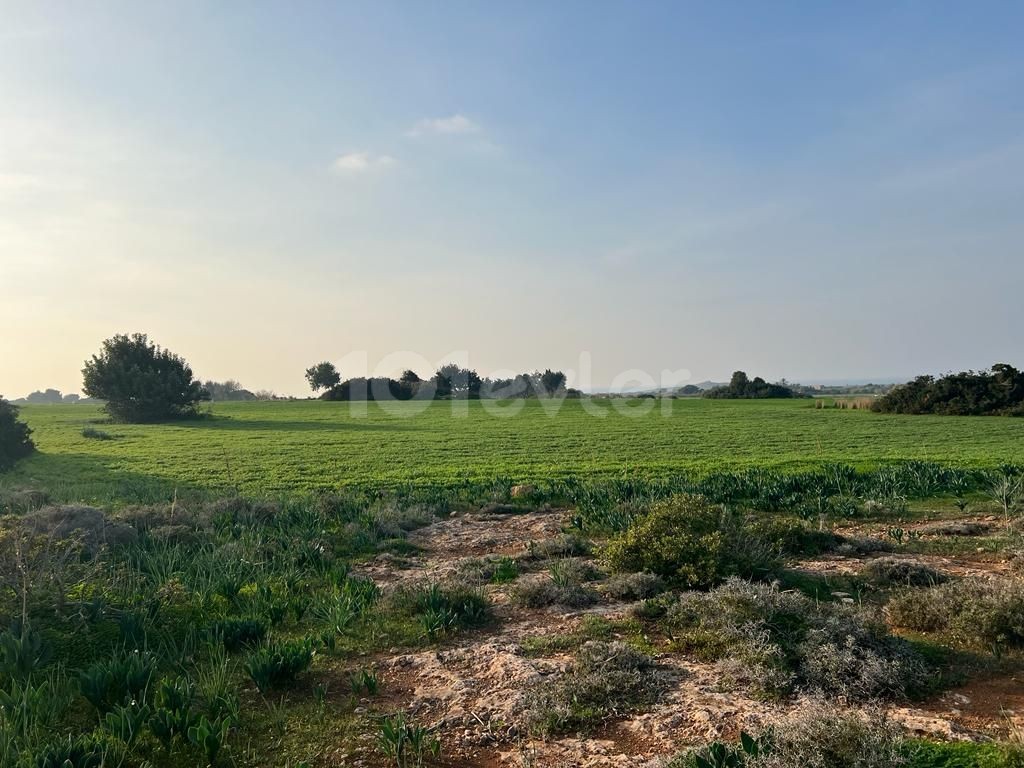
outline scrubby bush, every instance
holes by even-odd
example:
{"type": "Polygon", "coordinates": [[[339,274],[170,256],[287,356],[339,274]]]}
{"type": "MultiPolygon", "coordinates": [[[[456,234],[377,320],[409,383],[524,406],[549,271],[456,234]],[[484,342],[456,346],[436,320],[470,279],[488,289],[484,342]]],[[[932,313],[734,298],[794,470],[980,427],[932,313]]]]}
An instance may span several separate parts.
{"type": "Polygon", "coordinates": [[[613,575],[604,586],[603,590],[606,595],[615,599],[633,601],[646,599],[654,597],[664,591],[665,587],[664,581],[661,577],[649,572],[639,572],[637,573],[626,573],[613,575]]]}
{"type": "Polygon", "coordinates": [[[923,534],[942,536],[976,536],[983,535],[991,531],[991,525],[982,522],[972,521],[940,521],[922,526],[920,530],[923,534]]]}
{"type": "Polygon", "coordinates": [[[114,440],[113,435],[102,430],[92,427],[84,427],[81,432],[82,437],[88,439],[93,439],[103,441],[114,440]]]}
{"type": "Polygon", "coordinates": [[[888,633],[884,625],[847,605],[819,604],[796,592],[781,592],[778,588],[732,579],[711,592],[687,592],[668,604],[662,622],[677,647],[708,660],[720,660],[719,669],[725,683],[747,687],[760,696],[775,697],[800,689],[850,700],[900,697],[925,685],[928,673],[925,663],[907,642],[888,633]]]}
{"type": "Polygon", "coordinates": [[[575,534],[562,534],[553,538],[537,542],[528,542],[528,554],[531,559],[545,559],[559,557],[578,557],[590,554],[591,548],[587,540],[575,534]]]}
{"type": "Polygon", "coordinates": [[[881,552],[889,552],[893,550],[893,545],[889,542],[876,537],[858,536],[842,536],[834,550],[837,554],[848,556],[868,555],[881,552]]]}
{"type": "Polygon", "coordinates": [[[974,577],[946,583],[928,589],[908,591],[895,596],[885,608],[891,622],[897,626],[924,632],[942,632],[950,634],[957,642],[976,647],[1024,647],[1024,580],[1017,578],[986,578],[974,577]]]}
{"type": "Polygon", "coordinates": [[[949,580],[948,575],[927,565],[909,558],[889,557],[880,557],[870,561],[863,566],[860,571],[860,576],[873,584],[886,587],[899,586],[924,587],[943,583],[949,580]]]}
{"type": "Polygon", "coordinates": [[[505,556],[495,556],[491,555],[481,559],[472,559],[464,561],[459,565],[459,572],[468,577],[482,583],[502,584],[511,582],[519,577],[519,565],[515,559],[505,556]]]}
{"type": "Polygon", "coordinates": [[[541,735],[557,734],[590,727],[609,717],[634,711],[657,700],[659,687],[653,663],[649,657],[620,642],[589,641],[577,651],[572,665],[566,672],[533,688],[526,696],[526,722],[530,731],[541,735]]]}
{"type": "Polygon", "coordinates": [[[638,521],[623,534],[611,541],[604,551],[604,559],[614,571],[649,571],[675,584],[691,588],[709,588],[731,576],[763,576],[779,566],[780,546],[759,536],[747,527],[743,518],[696,496],[680,495],[654,505],[649,513],[638,521]]]}
{"type": "Polygon", "coordinates": [[[512,590],[511,598],[514,603],[526,608],[539,608],[558,604],[566,607],[580,608],[592,605],[600,599],[597,592],[580,581],[570,580],[557,581],[550,575],[537,575],[520,579],[512,590]]]}
{"type": "Polygon", "coordinates": [[[16,461],[32,453],[35,448],[30,436],[32,431],[28,426],[18,419],[18,408],[0,397],[0,471],[4,471],[13,466],[16,461]]]}
{"type": "Polygon", "coordinates": [[[718,742],[687,751],[670,762],[667,768],[896,768],[910,764],[910,749],[898,725],[875,712],[865,714],[837,712],[825,702],[812,700],[755,738],[743,734],[742,742],[735,745],[718,742]]]}

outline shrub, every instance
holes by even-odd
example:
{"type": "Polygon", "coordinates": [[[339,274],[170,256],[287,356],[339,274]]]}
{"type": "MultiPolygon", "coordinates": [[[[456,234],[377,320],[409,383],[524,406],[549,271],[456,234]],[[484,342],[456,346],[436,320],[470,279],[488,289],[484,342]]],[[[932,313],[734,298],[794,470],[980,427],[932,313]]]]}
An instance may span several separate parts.
{"type": "Polygon", "coordinates": [[[897,626],[924,632],[947,632],[958,642],[971,646],[1024,647],[1024,582],[1018,578],[994,578],[988,579],[975,577],[946,583],[924,590],[907,591],[894,597],[885,608],[891,622],[897,626]]]}
{"type": "Polygon", "coordinates": [[[27,764],[33,768],[102,768],[107,765],[117,765],[123,754],[123,749],[109,737],[101,733],[73,737],[69,736],[44,746],[35,753],[27,764]]]}
{"type": "Polygon", "coordinates": [[[195,415],[198,403],[210,397],[193,377],[192,370],[182,358],[151,343],[145,334],[117,335],[104,341],[101,352],[85,363],[83,389],[86,394],[106,401],[105,410],[114,420],[130,422],[147,422],[186,417],[195,415]]]}
{"type": "Polygon", "coordinates": [[[620,642],[589,641],[579,649],[569,670],[552,680],[543,682],[528,692],[526,700],[526,721],[529,730],[542,735],[556,734],[592,726],[608,717],[636,710],[655,701],[659,690],[652,659],[620,642]]]}
{"type": "Polygon", "coordinates": [[[106,661],[95,662],[81,673],[79,683],[82,695],[101,713],[106,713],[119,704],[125,704],[133,700],[142,701],[156,669],[156,659],[148,653],[135,651],[121,653],[106,661]]]}
{"type": "Polygon", "coordinates": [[[614,571],[649,571],[673,583],[692,588],[709,588],[731,576],[748,576],[763,575],[778,566],[779,552],[777,545],[765,541],[746,529],[741,518],[709,503],[700,496],[680,495],[655,505],[649,513],[606,547],[603,556],[614,571]]]}
{"type": "Polygon", "coordinates": [[[103,441],[112,440],[113,436],[105,431],[92,427],[84,427],[81,432],[82,437],[88,439],[94,439],[103,441]]]}
{"type": "Polygon", "coordinates": [[[530,542],[528,546],[528,554],[533,559],[545,559],[559,557],[576,557],[588,555],[590,551],[590,545],[586,540],[575,534],[563,534],[554,538],[538,542],[530,542]]]}
{"type": "Polygon", "coordinates": [[[673,760],[667,768],[883,768],[897,768],[908,764],[908,746],[899,727],[878,713],[870,712],[865,716],[855,713],[837,712],[825,702],[810,701],[755,739],[744,734],[743,742],[734,746],[719,742],[686,752],[673,760]]]}
{"type": "Polygon", "coordinates": [[[639,573],[617,574],[612,576],[604,586],[604,593],[613,599],[634,601],[652,598],[664,591],[665,587],[664,581],[661,577],[649,572],[637,572],[639,573]]]}
{"type": "Polygon", "coordinates": [[[314,645],[309,639],[301,641],[292,641],[271,643],[258,649],[251,654],[246,665],[246,670],[261,692],[293,682],[298,675],[310,667],[314,654],[314,645]]]}
{"type": "Polygon", "coordinates": [[[217,622],[214,626],[214,633],[220,637],[226,650],[230,652],[236,652],[246,647],[252,647],[257,645],[265,639],[269,628],[264,620],[256,618],[230,618],[217,622]]]}
{"type": "Polygon", "coordinates": [[[18,420],[18,408],[0,397],[0,471],[6,470],[13,466],[15,462],[33,452],[34,446],[30,436],[32,430],[25,424],[18,420]]]}
{"type": "Polygon", "coordinates": [[[962,536],[966,537],[983,535],[991,531],[991,526],[985,523],[973,521],[941,521],[921,526],[921,533],[940,536],[962,536]]]}
{"type": "Polygon", "coordinates": [[[946,574],[929,566],[911,559],[894,557],[882,557],[872,560],[863,566],[860,572],[861,577],[878,586],[899,586],[922,587],[930,586],[946,582],[950,579],[946,574]]]}
{"type": "Polygon", "coordinates": [[[719,666],[724,682],[747,687],[760,696],[775,697],[799,689],[851,700],[898,697],[924,686],[928,671],[922,659],[907,642],[888,633],[883,625],[848,606],[816,603],[795,592],[781,592],[777,588],[733,579],[709,593],[689,592],[668,605],[663,622],[677,646],[707,660],[721,660],[719,666]]]}

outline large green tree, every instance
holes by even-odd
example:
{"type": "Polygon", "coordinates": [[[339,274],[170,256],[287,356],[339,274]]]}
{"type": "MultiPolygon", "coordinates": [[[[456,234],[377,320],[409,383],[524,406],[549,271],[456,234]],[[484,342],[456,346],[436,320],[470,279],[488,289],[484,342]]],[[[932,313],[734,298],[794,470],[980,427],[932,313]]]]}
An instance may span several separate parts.
{"type": "Polygon", "coordinates": [[[331,363],[327,361],[323,361],[305,370],[305,376],[312,390],[317,393],[320,389],[330,390],[337,386],[341,381],[341,377],[335,366],[331,363]]]}
{"type": "Polygon", "coordinates": [[[8,469],[19,459],[31,453],[34,449],[34,445],[30,437],[31,431],[29,427],[18,419],[18,408],[12,404],[0,397],[0,471],[8,469]]]}
{"type": "Polygon", "coordinates": [[[86,394],[106,401],[105,411],[115,420],[130,422],[150,422],[195,416],[198,403],[209,399],[209,395],[194,378],[190,367],[183,358],[150,342],[146,334],[118,335],[104,341],[101,351],[85,363],[83,388],[86,394]]]}

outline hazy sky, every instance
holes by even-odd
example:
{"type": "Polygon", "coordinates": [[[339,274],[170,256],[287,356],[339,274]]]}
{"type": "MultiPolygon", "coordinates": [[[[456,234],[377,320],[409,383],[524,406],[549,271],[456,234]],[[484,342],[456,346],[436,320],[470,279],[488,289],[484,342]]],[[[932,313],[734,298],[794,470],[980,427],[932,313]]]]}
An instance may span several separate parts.
{"type": "Polygon", "coordinates": [[[893,376],[1024,361],[1024,5],[992,3],[519,2],[515,3],[0,2],[0,392],[13,398],[43,386],[78,392],[82,362],[109,334],[139,330],[186,357],[201,378],[237,378],[248,387],[303,393],[303,368],[319,359],[346,360],[343,373],[361,373],[351,353],[365,351],[371,367],[396,350],[418,354],[420,370],[463,350],[478,370],[580,367],[580,353],[590,353],[593,386],[605,386],[624,369],[690,369],[694,380],[725,377],[736,367],[771,378],[809,379],[893,376]]]}

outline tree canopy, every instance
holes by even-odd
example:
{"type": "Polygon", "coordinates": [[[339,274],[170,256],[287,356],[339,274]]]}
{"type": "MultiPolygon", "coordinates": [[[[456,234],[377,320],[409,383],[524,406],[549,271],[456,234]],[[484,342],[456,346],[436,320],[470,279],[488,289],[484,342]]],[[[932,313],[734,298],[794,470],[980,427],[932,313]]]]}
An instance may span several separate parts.
{"type": "Polygon", "coordinates": [[[18,460],[30,454],[34,449],[34,445],[31,439],[31,429],[18,419],[18,408],[12,404],[0,397],[0,472],[8,469],[18,460]]]}
{"type": "Polygon", "coordinates": [[[715,399],[764,399],[804,397],[792,389],[781,384],[770,384],[760,377],[755,377],[752,381],[744,371],[734,372],[728,385],[713,388],[704,392],[704,397],[715,399]]]}
{"type": "Polygon", "coordinates": [[[315,392],[322,390],[329,390],[338,385],[341,381],[341,377],[335,366],[331,363],[327,361],[323,361],[312,366],[305,371],[305,376],[312,390],[315,392]]]}
{"type": "Polygon", "coordinates": [[[183,358],[150,342],[146,334],[137,333],[130,335],[117,335],[104,341],[100,353],[86,362],[83,371],[83,388],[86,394],[106,401],[105,410],[115,420],[131,422],[150,422],[194,416],[199,402],[209,399],[209,395],[194,378],[190,367],[183,358]]]}
{"type": "Polygon", "coordinates": [[[938,378],[926,375],[919,376],[910,382],[896,387],[873,403],[872,410],[885,413],[958,415],[1005,415],[1024,416],[1024,373],[1005,363],[998,363],[988,371],[951,373],[938,378]]]}

